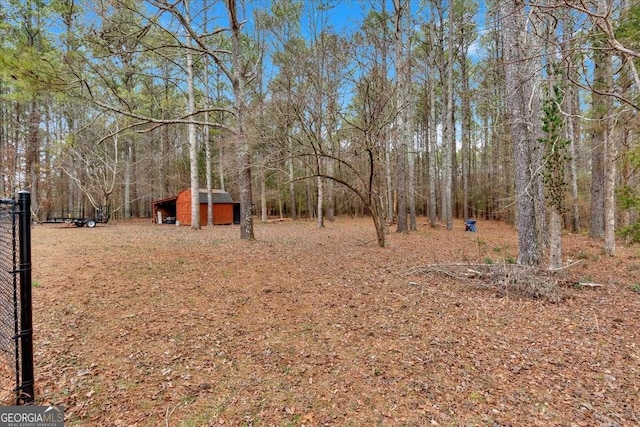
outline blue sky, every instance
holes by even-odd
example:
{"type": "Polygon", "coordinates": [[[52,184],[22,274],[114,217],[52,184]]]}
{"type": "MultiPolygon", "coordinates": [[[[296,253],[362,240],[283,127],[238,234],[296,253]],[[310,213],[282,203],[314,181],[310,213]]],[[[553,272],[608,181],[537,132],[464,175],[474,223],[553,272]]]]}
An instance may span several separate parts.
{"type": "MultiPolygon", "coordinates": [[[[380,0],[299,0],[305,5],[301,25],[303,34],[310,35],[311,25],[309,21],[323,19],[338,33],[345,36],[359,30],[366,14],[373,9],[380,10],[380,0]],[[323,11],[318,10],[319,4],[329,5],[323,11]]],[[[246,0],[249,25],[251,25],[252,13],[252,8],[258,8],[269,10],[272,3],[270,0],[246,0]]],[[[478,1],[478,11],[475,18],[475,22],[479,33],[483,33],[486,10],[485,1],[478,1]]],[[[420,12],[421,7],[424,11],[424,0],[410,0],[414,18],[420,23],[419,13],[423,13],[425,22],[428,18],[425,12],[420,12]]],[[[393,13],[393,0],[385,0],[386,9],[389,13],[393,13]]]]}

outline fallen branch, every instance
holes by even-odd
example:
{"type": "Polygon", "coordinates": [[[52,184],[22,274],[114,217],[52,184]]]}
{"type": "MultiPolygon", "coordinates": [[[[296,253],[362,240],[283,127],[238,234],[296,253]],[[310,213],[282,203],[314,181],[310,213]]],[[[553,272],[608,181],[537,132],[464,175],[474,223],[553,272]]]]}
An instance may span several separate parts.
{"type": "Polygon", "coordinates": [[[604,287],[604,285],[603,284],[593,283],[584,282],[583,282],[576,283],[576,286],[583,287],[593,287],[591,288],[600,287],[604,287]]]}
{"type": "Polygon", "coordinates": [[[559,287],[559,282],[555,272],[525,265],[513,264],[484,264],[455,263],[451,264],[433,264],[412,268],[400,274],[404,277],[415,274],[446,276],[464,282],[470,282],[496,288],[498,296],[504,296],[511,294],[518,295],[555,302],[561,301],[564,297],[559,287]]]}
{"type": "Polygon", "coordinates": [[[583,262],[583,260],[579,260],[564,266],[556,268],[549,268],[548,271],[558,271],[563,270],[570,267],[583,262]]]}
{"type": "Polygon", "coordinates": [[[170,426],[170,419],[173,414],[181,405],[181,403],[178,404],[172,408],[171,407],[167,407],[165,414],[165,426],[168,427],[170,426]]]}

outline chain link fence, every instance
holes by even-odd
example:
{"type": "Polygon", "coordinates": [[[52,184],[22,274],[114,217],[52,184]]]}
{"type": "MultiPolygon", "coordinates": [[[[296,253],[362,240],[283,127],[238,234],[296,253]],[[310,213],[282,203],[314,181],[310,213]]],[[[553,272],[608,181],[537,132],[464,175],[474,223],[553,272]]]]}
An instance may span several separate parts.
{"type": "Polygon", "coordinates": [[[11,372],[15,377],[15,389],[18,405],[33,402],[34,396],[31,294],[31,254],[30,213],[30,194],[26,192],[19,192],[19,199],[0,199],[0,358],[8,369],[2,369],[3,372],[11,372]]]}

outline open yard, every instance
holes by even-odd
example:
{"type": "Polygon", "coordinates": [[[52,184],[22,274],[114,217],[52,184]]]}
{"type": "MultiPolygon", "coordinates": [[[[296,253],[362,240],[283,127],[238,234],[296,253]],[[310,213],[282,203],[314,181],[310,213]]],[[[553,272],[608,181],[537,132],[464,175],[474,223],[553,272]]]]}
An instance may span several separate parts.
{"type": "MultiPolygon", "coordinates": [[[[318,229],[314,221],[256,223],[256,242],[240,242],[238,226],[215,226],[195,232],[186,227],[138,222],[120,222],[90,229],[58,225],[37,225],[33,227],[35,360],[37,404],[64,404],[69,426],[536,426],[640,426],[640,247],[618,247],[618,256],[610,259],[601,254],[602,243],[576,234],[564,236],[565,257],[574,264],[557,276],[563,298],[560,302],[524,297],[493,282],[462,281],[444,274],[425,275],[420,267],[437,263],[492,264],[516,260],[516,233],[508,224],[478,222],[478,233],[465,233],[462,221],[451,231],[430,228],[422,218],[416,234],[388,234],[388,248],[377,247],[372,220],[343,218],[318,229]],[[603,287],[576,286],[570,283],[591,282],[603,287]]],[[[4,389],[3,402],[12,404],[12,395],[4,389]]]]}

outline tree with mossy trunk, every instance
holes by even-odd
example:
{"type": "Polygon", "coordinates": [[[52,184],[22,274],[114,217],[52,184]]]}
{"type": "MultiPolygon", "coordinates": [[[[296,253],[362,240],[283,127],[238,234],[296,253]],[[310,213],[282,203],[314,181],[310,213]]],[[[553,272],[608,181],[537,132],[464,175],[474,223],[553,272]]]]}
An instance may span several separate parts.
{"type": "Polygon", "coordinates": [[[569,151],[570,140],[563,138],[563,132],[564,118],[560,108],[564,97],[560,87],[551,80],[547,98],[543,102],[542,129],[544,136],[539,139],[544,159],[543,178],[545,185],[547,201],[550,207],[549,236],[550,245],[549,264],[549,269],[558,269],[562,267],[562,246],[561,242],[562,222],[562,217],[565,211],[565,197],[567,184],[566,179],[566,169],[570,160],[569,151]]]}

